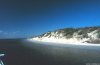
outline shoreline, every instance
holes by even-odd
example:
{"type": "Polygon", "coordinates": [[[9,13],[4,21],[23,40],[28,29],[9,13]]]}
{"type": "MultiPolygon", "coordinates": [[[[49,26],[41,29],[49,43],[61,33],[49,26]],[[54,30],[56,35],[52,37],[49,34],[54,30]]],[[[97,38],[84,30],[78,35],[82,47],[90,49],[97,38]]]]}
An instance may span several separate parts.
{"type": "Polygon", "coordinates": [[[43,43],[48,44],[46,43],[51,44],[57,44],[55,45],[60,44],[62,44],[67,45],[67,44],[71,45],[75,45],[88,46],[100,46],[100,44],[92,43],[88,43],[76,42],[75,43],[73,42],[74,43],[70,42],[65,41],[67,42],[61,42],[57,41],[59,42],[49,41],[40,40],[32,39],[27,39],[27,41],[34,42],[42,43],[45,44],[43,43]]]}

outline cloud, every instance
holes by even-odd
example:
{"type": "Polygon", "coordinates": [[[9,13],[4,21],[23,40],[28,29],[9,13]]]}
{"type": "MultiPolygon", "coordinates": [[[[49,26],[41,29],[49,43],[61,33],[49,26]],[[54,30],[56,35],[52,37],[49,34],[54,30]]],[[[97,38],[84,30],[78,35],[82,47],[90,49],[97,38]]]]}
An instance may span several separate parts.
{"type": "Polygon", "coordinates": [[[15,38],[19,36],[20,31],[4,31],[0,30],[0,38],[15,38]]]}
{"type": "Polygon", "coordinates": [[[6,31],[0,30],[0,39],[5,38],[13,38],[20,37],[20,31],[14,30],[16,31],[6,31]]]}
{"type": "Polygon", "coordinates": [[[0,30],[0,34],[1,33],[4,31],[0,30]]]}
{"type": "Polygon", "coordinates": [[[6,32],[2,33],[6,35],[8,34],[10,34],[6,32]]]}
{"type": "Polygon", "coordinates": [[[15,31],[13,32],[11,33],[13,34],[17,34],[21,31],[15,31]]]}
{"type": "Polygon", "coordinates": [[[4,35],[15,35],[19,33],[21,31],[17,31],[9,32],[0,30],[0,33],[4,35]]]}

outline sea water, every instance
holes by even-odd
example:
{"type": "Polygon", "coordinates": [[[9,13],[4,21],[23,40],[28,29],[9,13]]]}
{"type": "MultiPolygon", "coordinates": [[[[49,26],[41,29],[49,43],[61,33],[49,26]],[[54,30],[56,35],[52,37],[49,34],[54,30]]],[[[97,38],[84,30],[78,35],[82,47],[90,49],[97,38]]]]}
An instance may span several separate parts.
{"type": "Polygon", "coordinates": [[[0,41],[0,54],[5,54],[5,56],[3,57],[1,57],[1,59],[5,65],[82,65],[97,64],[99,65],[100,63],[100,46],[87,46],[77,45],[61,44],[46,43],[34,42],[30,42],[24,39],[3,39],[1,40],[0,41]]]}

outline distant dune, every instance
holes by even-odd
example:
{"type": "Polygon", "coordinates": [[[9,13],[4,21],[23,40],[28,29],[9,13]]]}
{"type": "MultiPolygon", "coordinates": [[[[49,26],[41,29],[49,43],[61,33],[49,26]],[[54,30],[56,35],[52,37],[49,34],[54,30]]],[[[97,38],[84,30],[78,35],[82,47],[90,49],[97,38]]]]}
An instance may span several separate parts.
{"type": "Polygon", "coordinates": [[[53,31],[48,32],[38,36],[30,38],[31,42],[33,40],[34,41],[47,42],[62,43],[66,43],[64,44],[68,43],[72,43],[74,44],[78,43],[76,44],[81,43],[88,43],[99,44],[100,42],[100,27],[98,26],[96,27],[91,27],[77,28],[68,28],[60,29],[53,31]]]}

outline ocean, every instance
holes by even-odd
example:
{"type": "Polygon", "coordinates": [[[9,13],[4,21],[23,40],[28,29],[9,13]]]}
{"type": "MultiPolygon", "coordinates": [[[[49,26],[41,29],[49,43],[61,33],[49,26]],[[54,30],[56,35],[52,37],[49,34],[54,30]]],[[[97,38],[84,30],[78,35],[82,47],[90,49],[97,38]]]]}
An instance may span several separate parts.
{"type": "Polygon", "coordinates": [[[34,42],[30,42],[24,39],[1,39],[0,42],[0,54],[5,54],[5,56],[0,58],[3,61],[4,65],[91,65],[95,64],[96,65],[100,65],[100,47],[98,46],[87,46],[75,45],[71,45],[63,44],[65,45],[60,44],[44,43],[34,42]]]}

